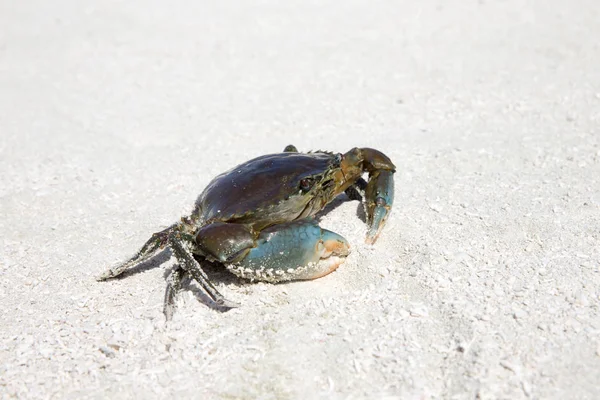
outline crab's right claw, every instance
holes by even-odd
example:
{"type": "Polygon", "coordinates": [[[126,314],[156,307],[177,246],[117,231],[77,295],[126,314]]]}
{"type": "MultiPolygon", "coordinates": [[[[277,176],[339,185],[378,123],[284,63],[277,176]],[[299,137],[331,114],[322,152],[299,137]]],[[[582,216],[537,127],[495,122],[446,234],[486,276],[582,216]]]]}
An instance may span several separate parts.
{"type": "Polygon", "coordinates": [[[367,217],[368,230],[366,239],[366,243],[372,244],[376,241],[386,222],[392,208],[394,195],[394,183],[392,171],[376,171],[369,181],[365,195],[365,206],[367,217]]]}
{"type": "Polygon", "coordinates": [[[361,151],[363,159],[363,169],[369,172],[369,178],[367,186],[365,190],[365,208],[367,216],[368,231],[365,243],[372,244],[376,241],[384,226],[391,211],[394,197],[394,182],[393,177],[395,170],[395,166],[386,155],[377,150],[364,147],[361,151]]]}

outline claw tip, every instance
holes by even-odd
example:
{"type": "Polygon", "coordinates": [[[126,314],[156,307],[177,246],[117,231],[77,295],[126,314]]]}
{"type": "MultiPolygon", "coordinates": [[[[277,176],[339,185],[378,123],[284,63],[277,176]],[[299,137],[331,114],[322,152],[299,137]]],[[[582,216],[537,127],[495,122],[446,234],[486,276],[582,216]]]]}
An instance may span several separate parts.
{"type": "Polygon", "coordinates": [[[220,308],[222,308],[228,310],[233,308],[237,308],[241,306],[241,304],[224,299],[214,302],[220,308]]]}
{"type": "Polygon", "coordinates": [[[378,235],[374,236],[367,236],[365,240],[365,243],[371,245],[372,245],[377,241],[378,235]]]}

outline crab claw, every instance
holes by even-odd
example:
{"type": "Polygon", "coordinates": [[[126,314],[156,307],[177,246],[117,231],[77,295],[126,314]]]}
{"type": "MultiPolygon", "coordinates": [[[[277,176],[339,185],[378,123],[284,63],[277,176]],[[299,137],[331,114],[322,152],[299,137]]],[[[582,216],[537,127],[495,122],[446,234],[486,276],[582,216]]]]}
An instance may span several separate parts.
{"type": "Polygon", "coordinates": [[[256,242],[255,247],[251,249],[243,259],[227,267],[235,274],[245,278],[273,282],[315,279],[329,274],[342,264],[349,253],[349,243],[337,233],[320,228],[313,220],[305,219],[276,225],[263,230],[256,242]]]}
{"type": "Polygon", "coordinates": [[[394,183],[392,171],[376,171],[371,177],[368,183],[365,193],[365,206],[367,217],[368,230],[366,239],[366,243],[372,244],[376,241],[384,226],[391,211],[394,195],[394,183]]]}
{"type": "MultiPolygon", "coordinates": [[[[367,217],[368,230],[366,239],[366,243],[373,244],[377,239],[385,224],[390,213],[393,204],[394,190],[394,182],[393,177],[396,167],[388,157],[380,151],[369,148],[355,148],[344,154],[342,165],[343,174],[345,182],[353,182],[360,190],[365,189],[364,205],[367,217]],[[368,172],[369,176],[368,182],[366,185],[361,176],[364,172],[368,172]]],[[[350,187],[347,183],[340,188],[345,190],[350,187]]]]}
{"type": "Polygon", "coordinates": [[[326,275],[338,268],[345,260],[346,256],[350,253],[350,247],[345,238],[334,232],[321,228],[321,235],[315,247],[315,256],[318,257],[317,265],[320,265],[320,268],[315,269],[315,273],[311,276],[308,276],[307,279],[315,279],[326,275]]]}

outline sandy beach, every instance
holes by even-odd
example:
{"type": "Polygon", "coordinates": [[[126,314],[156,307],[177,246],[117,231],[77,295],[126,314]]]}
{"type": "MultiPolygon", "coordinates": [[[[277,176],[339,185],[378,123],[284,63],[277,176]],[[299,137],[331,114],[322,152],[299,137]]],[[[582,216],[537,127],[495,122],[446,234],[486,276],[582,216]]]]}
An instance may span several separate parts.
{"type": "Polygon", "coordinates": [[[564,1],[334,1],[178,2],[37,0],[0,3],[0,398],[89,399],[598,399],[600,390],[600,2],[589,0],[564,1]],[[256,156],[282,151],[290,143],[301,149],[345,152],[356,146],[381,149],[396,165],[394,210],[377,244],[367,246],[360,202],[342,197],[320,221],[321,226],[345,236],[353,248],[340,269],[318,280],[285,284],[250,283],[216,267],[206,271],[219,292],[242,306],[227,312],[215,311],[196,283],[184,284],[173,320],[166,325],[162,309],[167,275],[176,261],[164,250],[151,263],[122,279],[97,283],[96,276],[135,253],[150,235],[189,214],[197,196],[214,176],[256,156]]]}

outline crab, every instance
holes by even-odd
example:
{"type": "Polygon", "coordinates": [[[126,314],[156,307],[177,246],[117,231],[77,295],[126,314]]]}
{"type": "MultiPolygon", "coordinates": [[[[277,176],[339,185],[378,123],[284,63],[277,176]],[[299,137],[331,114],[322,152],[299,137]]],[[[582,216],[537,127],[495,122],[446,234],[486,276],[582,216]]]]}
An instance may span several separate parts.
{"type": "Polygon", "coordinates": [[[343,263],[350,250],[348,241],[339,234],[319,227],[313,216],[344,191],[350,199],[363,200],[368,228],[365,242],[371,244],[376,241],[391,211],[394,193],[394,165],[388,157],[378,150],[367,148],[354,148],[344,154],[320,151],[301,153],[291,144],[283,152],[260,156],[244,163],[214,178],[197,199],[192,213],[164,230],[154,233],[136,254],[126,261],[109,269],[97,279],[102,281],[117,277],[130,268],[145,262],[167,246],[178,261],[167,277],[167,285],[163,312],[168,320],[172,319],[177,294],[181,289],[183,279],[189,275],[199,284],[214,303],[214,307],[226,310],[240,305],[227,299],[213,286],[197,259],[220,263],[237,276],[252,280],[275,282],[316,279],[330,273],[343,263]],[[361,177],[368,172],[368,182],[361,177]]]}

